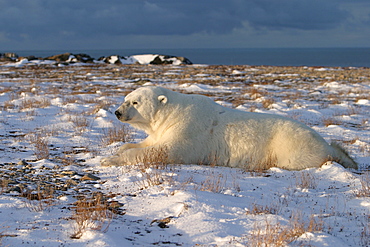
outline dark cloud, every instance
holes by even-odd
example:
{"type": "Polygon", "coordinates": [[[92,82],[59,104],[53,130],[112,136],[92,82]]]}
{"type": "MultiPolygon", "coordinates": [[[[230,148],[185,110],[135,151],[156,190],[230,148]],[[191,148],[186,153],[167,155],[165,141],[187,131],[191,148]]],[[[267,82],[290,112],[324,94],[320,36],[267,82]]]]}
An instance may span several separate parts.
{"type": "Polygon", "coordinates": [[[340,1],[332,0],[233,0],[226,1],[222,0],[155,0],[142,1],[138,0],[43,0],[0,0],[0,41],[5,37],[9,40],[30,40],[40,38],[50,39],[108,37],[127,35],[189,35],[198,33],[215,34],[226,34],[246,25],[255,29],[274,30],[325,30],[337,27],[350,18],[350,13],[340,7],[340,1]]]}
{"type": "Polygon", "coordinates": [[[265,0],[231,1],[218,0],[208,1],[176,1],[172,0],[152,1],[135,1],[131,0],[113,1],[90,0],[86,1],[25,0],[21,1],[14,0],[10,1],[2,1],[0,13],[0,22],[6,24],[1,26],[2,31],[25,33],[43,33],[47,32],[54,33],[59,31],[70,32],[76,32],[88,35],[95,32],[125,34],[160,34],[180,34],[185,35],[200,32],[209,32],[222,33],[229,32],[235,28],[241,27],[243,21],[249,22],[252,26],[274,28],[321,29],[330,28],[337,25],[347,17],[346,13],[338,8],[332,1],[302,0],[298,1],[294,0],[265,0]]]}
{"type": "Polygon", "coordinates": [[[291,28],[305,30],[322,30],[332,28],[338,26],[350,16],[346,11],[342,10],[332,1],[303,0],[299,1],[286,0],[272,1],[263,0],[259,1],[258,0],[254,2],[253,7],[249,13],[250,17],[246,19],[254,26],[259,27],[263,27],[271,29],[276,29],[291,28]]]}

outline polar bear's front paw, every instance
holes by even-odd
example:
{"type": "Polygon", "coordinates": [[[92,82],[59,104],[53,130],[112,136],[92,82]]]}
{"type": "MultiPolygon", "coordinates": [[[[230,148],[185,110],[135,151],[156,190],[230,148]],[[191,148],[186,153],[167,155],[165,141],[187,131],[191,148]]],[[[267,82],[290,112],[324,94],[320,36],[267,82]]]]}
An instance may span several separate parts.
{"type": "Polygon", "coordinates": [[[116,157],[112,156],[114,157],[103,158],[101,161],[101,166],[117,166],[121,165],[119,161],[119,159],[120,158],[116,157]]]}

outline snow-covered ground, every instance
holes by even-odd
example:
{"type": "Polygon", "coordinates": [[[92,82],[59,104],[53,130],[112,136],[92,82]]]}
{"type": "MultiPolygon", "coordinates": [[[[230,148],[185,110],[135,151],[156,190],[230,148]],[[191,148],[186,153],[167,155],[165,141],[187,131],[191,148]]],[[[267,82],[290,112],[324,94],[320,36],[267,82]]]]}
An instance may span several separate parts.
{"type": "Polygon", "coordinates": [[[370,69],[350,68],[217,66],[196,65],[186,66],[103,65],[99,64],[57,67],[51,64],[36,63],[19,66],[0,64],[0,194],[1,244],[7,246],[248,246],[370,246],[370,177],[368,172],[370,165],[370,69]],[[140,164],[124,167],[102,167],[98,164],[101,158],[112,154],[122,144],[122,135],[129,141],[139,141],[145,135],[125,125],[122,133],[123,124],[116,119],[113,113],[128,92],[142,85],[160,85],[180,92],[204,94],[224,105],[242,110],[279,114],[302,121],[316,130],[328,141],[335,140],[341,143],[360,165],[360,171],[349,171],[335,163],[327,163],[320,168],[301,171],[290,171],[274,168],[267,171],[248,172],[235,168],[158,163],[154,168],[140,164]],[[117,142],[116,133],[121,137],[117,142]]]}

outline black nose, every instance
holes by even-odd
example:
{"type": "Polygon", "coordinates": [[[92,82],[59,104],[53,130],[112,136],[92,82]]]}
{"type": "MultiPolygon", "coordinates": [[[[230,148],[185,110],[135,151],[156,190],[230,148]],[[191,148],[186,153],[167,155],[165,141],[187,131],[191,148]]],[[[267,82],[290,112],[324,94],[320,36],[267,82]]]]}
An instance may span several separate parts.
{"type": "Polygon", "coordinates": [[[117,118],[120,118],[122,114],[118,111],[115,111],[115,114],[117,118]]]}

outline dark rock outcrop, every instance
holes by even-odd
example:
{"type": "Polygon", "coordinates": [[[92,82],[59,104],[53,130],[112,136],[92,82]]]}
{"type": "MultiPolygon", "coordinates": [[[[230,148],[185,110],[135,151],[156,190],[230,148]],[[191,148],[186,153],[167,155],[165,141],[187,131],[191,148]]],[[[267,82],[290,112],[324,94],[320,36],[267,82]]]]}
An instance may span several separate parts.
{"type": "Polygon", "coordinates": [[[159,55],[155,57],[154,60],[151,61],[150,64],[155,64],[159,65],[166,64],[172,64],[176,63],[185,64],[191,65],[192,63],[190,60],[184,57],[171,56],[167,55],[159,55]]]}
{"type": "Polygon", "coordinates": [[[113,64],[122,64],[122,61],[120,60],[126,60],[127,58],[123,56],[115,55],[109,55],[111,56],[105,57],[103,56],[98,59],[98,61],[103,61],[104,63],[113,64]]]}
{"type": "MultiPolygon", "coordinates": [[[[145,65],[149,64],[156,65],[165,65],[169,64],[178,65],[190,65],[193,63],[188,59],[184,57],[154,54],[141,54],[143,55],[122,56],[118,55],[104,56],[99,58],[98,61],[110,64],[140,64],[145,65]]],[[[55,61],[55,64],[61,64],[66,65],[76,63],[94,63],[97,61],[89,55],[81,53],[81,54],[66,53],[50,56],[43,58],[38,58],[34,56],[20,57],[14,53],[0,53],[0,62],[22,62],[22,64],[26,64],[30,61],[35,60],[46,60],[55,61]]]]}
{"type": "Polygon", "coordinates": [[[18,57],[19,56],[15,53],[0,53],[0,61],[3,62],[12,61],[16,61],[18,57]]]}
{"type": "Polygon", "coordinates": [[[117,55],[113,55],[106,57],[100,57],[97,61],[102,61],[106,63],[113,64],[146,64],[159,65],[176,64],[174,65],[186,64],[191,65],[192,63],[190,60],[184,57],[171,56],[167,55],[149,54],[143,54],[143,55],[121,56],[117,55]]]}
{"type": "Polygon", "coordinates": [[[74,63],[78,62],[87,63],[91,63],[95,60],[92,57],[86,54],[81,54],[63,53],[65,54],[60,54],[47,57],[44,58],[44,60],[54,60],[59,63],[74,63]]]}

